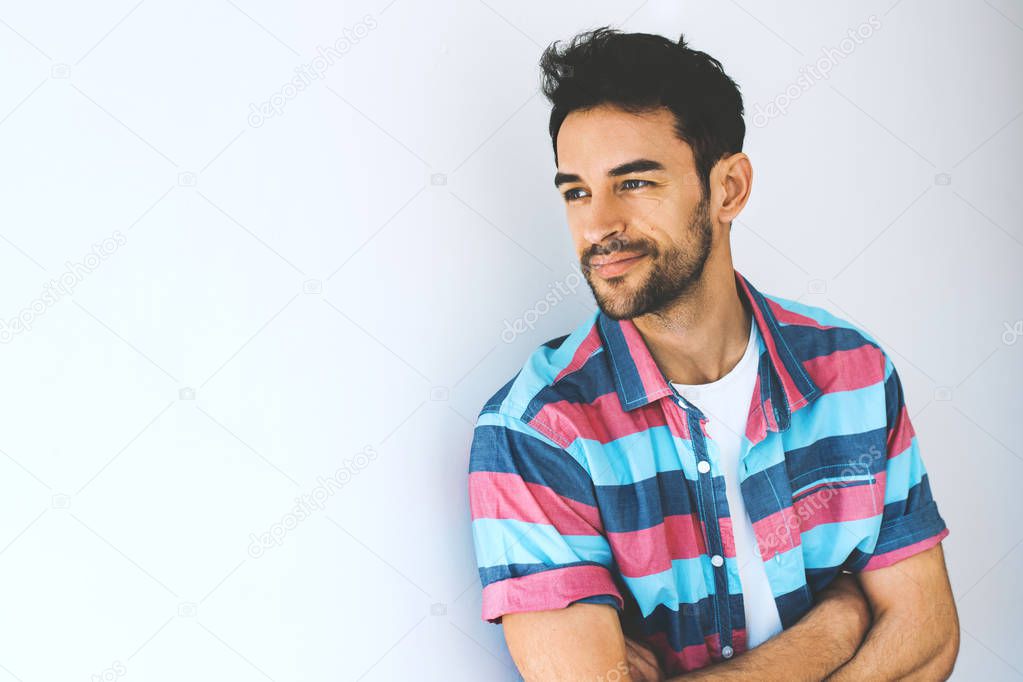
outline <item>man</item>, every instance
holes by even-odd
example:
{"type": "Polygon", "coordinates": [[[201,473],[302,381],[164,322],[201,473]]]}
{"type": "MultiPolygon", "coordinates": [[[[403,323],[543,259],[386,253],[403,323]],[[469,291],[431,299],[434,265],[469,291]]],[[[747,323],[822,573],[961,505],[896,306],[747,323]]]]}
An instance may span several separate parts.
{"type": "Polygon", "coordinates": [[[545,95],[553,102],[550,130],[571,236],[599,309],[572,332],[536,348],[516,375],[489,399],[479,414],[471,447],[469,485],[474,543],[483,590],[483,619],[502,624],[510,653],[526,680],[702,679],[940,679],[949,677],[958,651],[958,622],[939,542],[948,534],[931,492],[898,374],[888,354],[867,333],[822,309],[763,293],[733,267],[728,234],[751,192],[751,162],[743,152],[742,96],[717,60],[662,37],[601,29],[578,35],[564,51],[549,47],[542,59],[545,95]]]}

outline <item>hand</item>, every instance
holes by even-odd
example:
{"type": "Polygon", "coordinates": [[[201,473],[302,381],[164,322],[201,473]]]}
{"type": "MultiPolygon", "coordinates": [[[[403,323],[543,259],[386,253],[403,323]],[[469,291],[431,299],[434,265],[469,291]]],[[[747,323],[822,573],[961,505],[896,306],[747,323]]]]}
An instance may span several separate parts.
{"type": "Polygon", "coordinates": [[[627,658],[632,682],[661,682],[665,679],[659,667],[656,656],[651,649],[635,640],[626,637],[627,658]]]}

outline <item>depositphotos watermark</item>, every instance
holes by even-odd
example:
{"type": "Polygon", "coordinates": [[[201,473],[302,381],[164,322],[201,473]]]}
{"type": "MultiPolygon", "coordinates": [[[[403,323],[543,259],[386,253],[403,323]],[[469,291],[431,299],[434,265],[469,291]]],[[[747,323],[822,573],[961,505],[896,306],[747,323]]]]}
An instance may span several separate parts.
{"type": "Polygon", "coordinates": [[[111,236],[92,244],[92,250],[78,262],[66,261],[65,270],[57,279],[52,279],[44,285],[42,293],[19,312],[17,316],[9,319],[0,319],[0,343],[8,343],[18,334],[31,331],[36,319],[42,315],[52,306],[59,302],[62,297],[70,296],[77,285],[100,266],[102,262],[127,242],[126,236],[119,230],[115,230],[111,236]]]}
{"type": "Polygon", "coordinates": [[[323,510],[331,496],[346,485],[359,473],[369,466],[369,463],[377,458],[378,454],[372,446],[367,445],[353,457],[347,460],[329,477],[318,476],[316,486],[307,493],[295,498],[296,505],[277,522],[261,534],[250,533],[249,555],[254,558],[260,558],[268,549],[283,544],[285,536],[315,512],[323,510]]]}
{"type": "Polygon", "coordinates": [[[115,660],[111,666],[99,673],[92,674],[90,677],[90,682],[112,682],[127,674],[127,668],[121,661],[115,660]]]}
{"type": "Polygon", "coordinates": [[[881,21],[874,15],[870,15],[867,20],[854,29],[848,29],[846,38],[839,41],[838,47],[821,47],[822,56],[812,64],[805,65],[799,69],[800,76],[765,105],[755,104],[751,119],[751,123],[758,128],[764,127],[773,119],[786,114],[791,104],[821,80],[829,78],[831,70],[843,59],[848,56],[877,30],[881,28],[881,21]]]}
{"type": "Polygon", "coordinates": [[[317,46],[317,55],[308,63],[295,67],[296,76],[281,86],[279,90],[262,103],[250,103],[250,112],[247,119],[250,126],[254,128],[260,128],[268,118],[283,114],[285,105],[296,97],[316,80],[322,79],[327,71],[359,42],[379,25],[373,15],[367,13],[362,20],[351,27],[346,27],[332,45],[325,47],[317,46]]]}
{"type": "Polygon", "coordinates": [[[512,343],[519,335],[535,328],[536,324],[540,318],[547,314],[567,296],[573,294],[585,280],[580,266],[576,264],[571,272],[563,279],[549,285],[548,293],[520,316],[514,320],[504,319],[505,326],[500,338],[506,343],[512,343]]]}

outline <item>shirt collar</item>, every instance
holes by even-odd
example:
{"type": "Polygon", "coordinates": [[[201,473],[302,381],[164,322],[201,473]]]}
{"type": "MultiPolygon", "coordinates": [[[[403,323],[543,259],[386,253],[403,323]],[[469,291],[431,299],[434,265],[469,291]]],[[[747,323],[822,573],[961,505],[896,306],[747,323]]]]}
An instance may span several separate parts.
{"type": "MultiPolygon", "coordinates": [[[[751,304],[755,322],[767,351],[760,361],[759,376],[761,389],[759,396],[769,430],[781,431],[787,428],[792,412],[807,404],[822,393],[803,368],[802,363],[784,337],[770,303],[742,274],[733,269],[740,294],[751,304]]],[[[629,411],[675,393],[666,377],[657,365],[632,319],[614,320],[599,310],[597,318],[598,331],[609,359],[617,393],[623,409],[629,411]]]]}

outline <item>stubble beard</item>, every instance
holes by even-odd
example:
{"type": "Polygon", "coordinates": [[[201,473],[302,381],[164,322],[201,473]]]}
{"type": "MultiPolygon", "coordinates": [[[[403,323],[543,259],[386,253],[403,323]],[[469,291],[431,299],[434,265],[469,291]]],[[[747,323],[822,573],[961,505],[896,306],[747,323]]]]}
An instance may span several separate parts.
{"type": "MultiPolygon", "coordinates": [[[[698,286],[711,249],[712,237],[712,226],[708,211],[708,201],[705,197],[694,208],[690,217],[688,233],[691,237],[692,248],[675,247],[663,252],[653,244],[637,250],[647,254],[652,264],[644,280],[635,285],[627,283],[626,278],[633,273],[627,272],[622,276],[605,280],[595,277],[587,266],[582,269],[600,310],[611,319],[619,320],[663,312],[674,303],[689,295],[698,286]]],[[[624,244],[614,250],[631,250],[630,246],[624,244]]]]}

